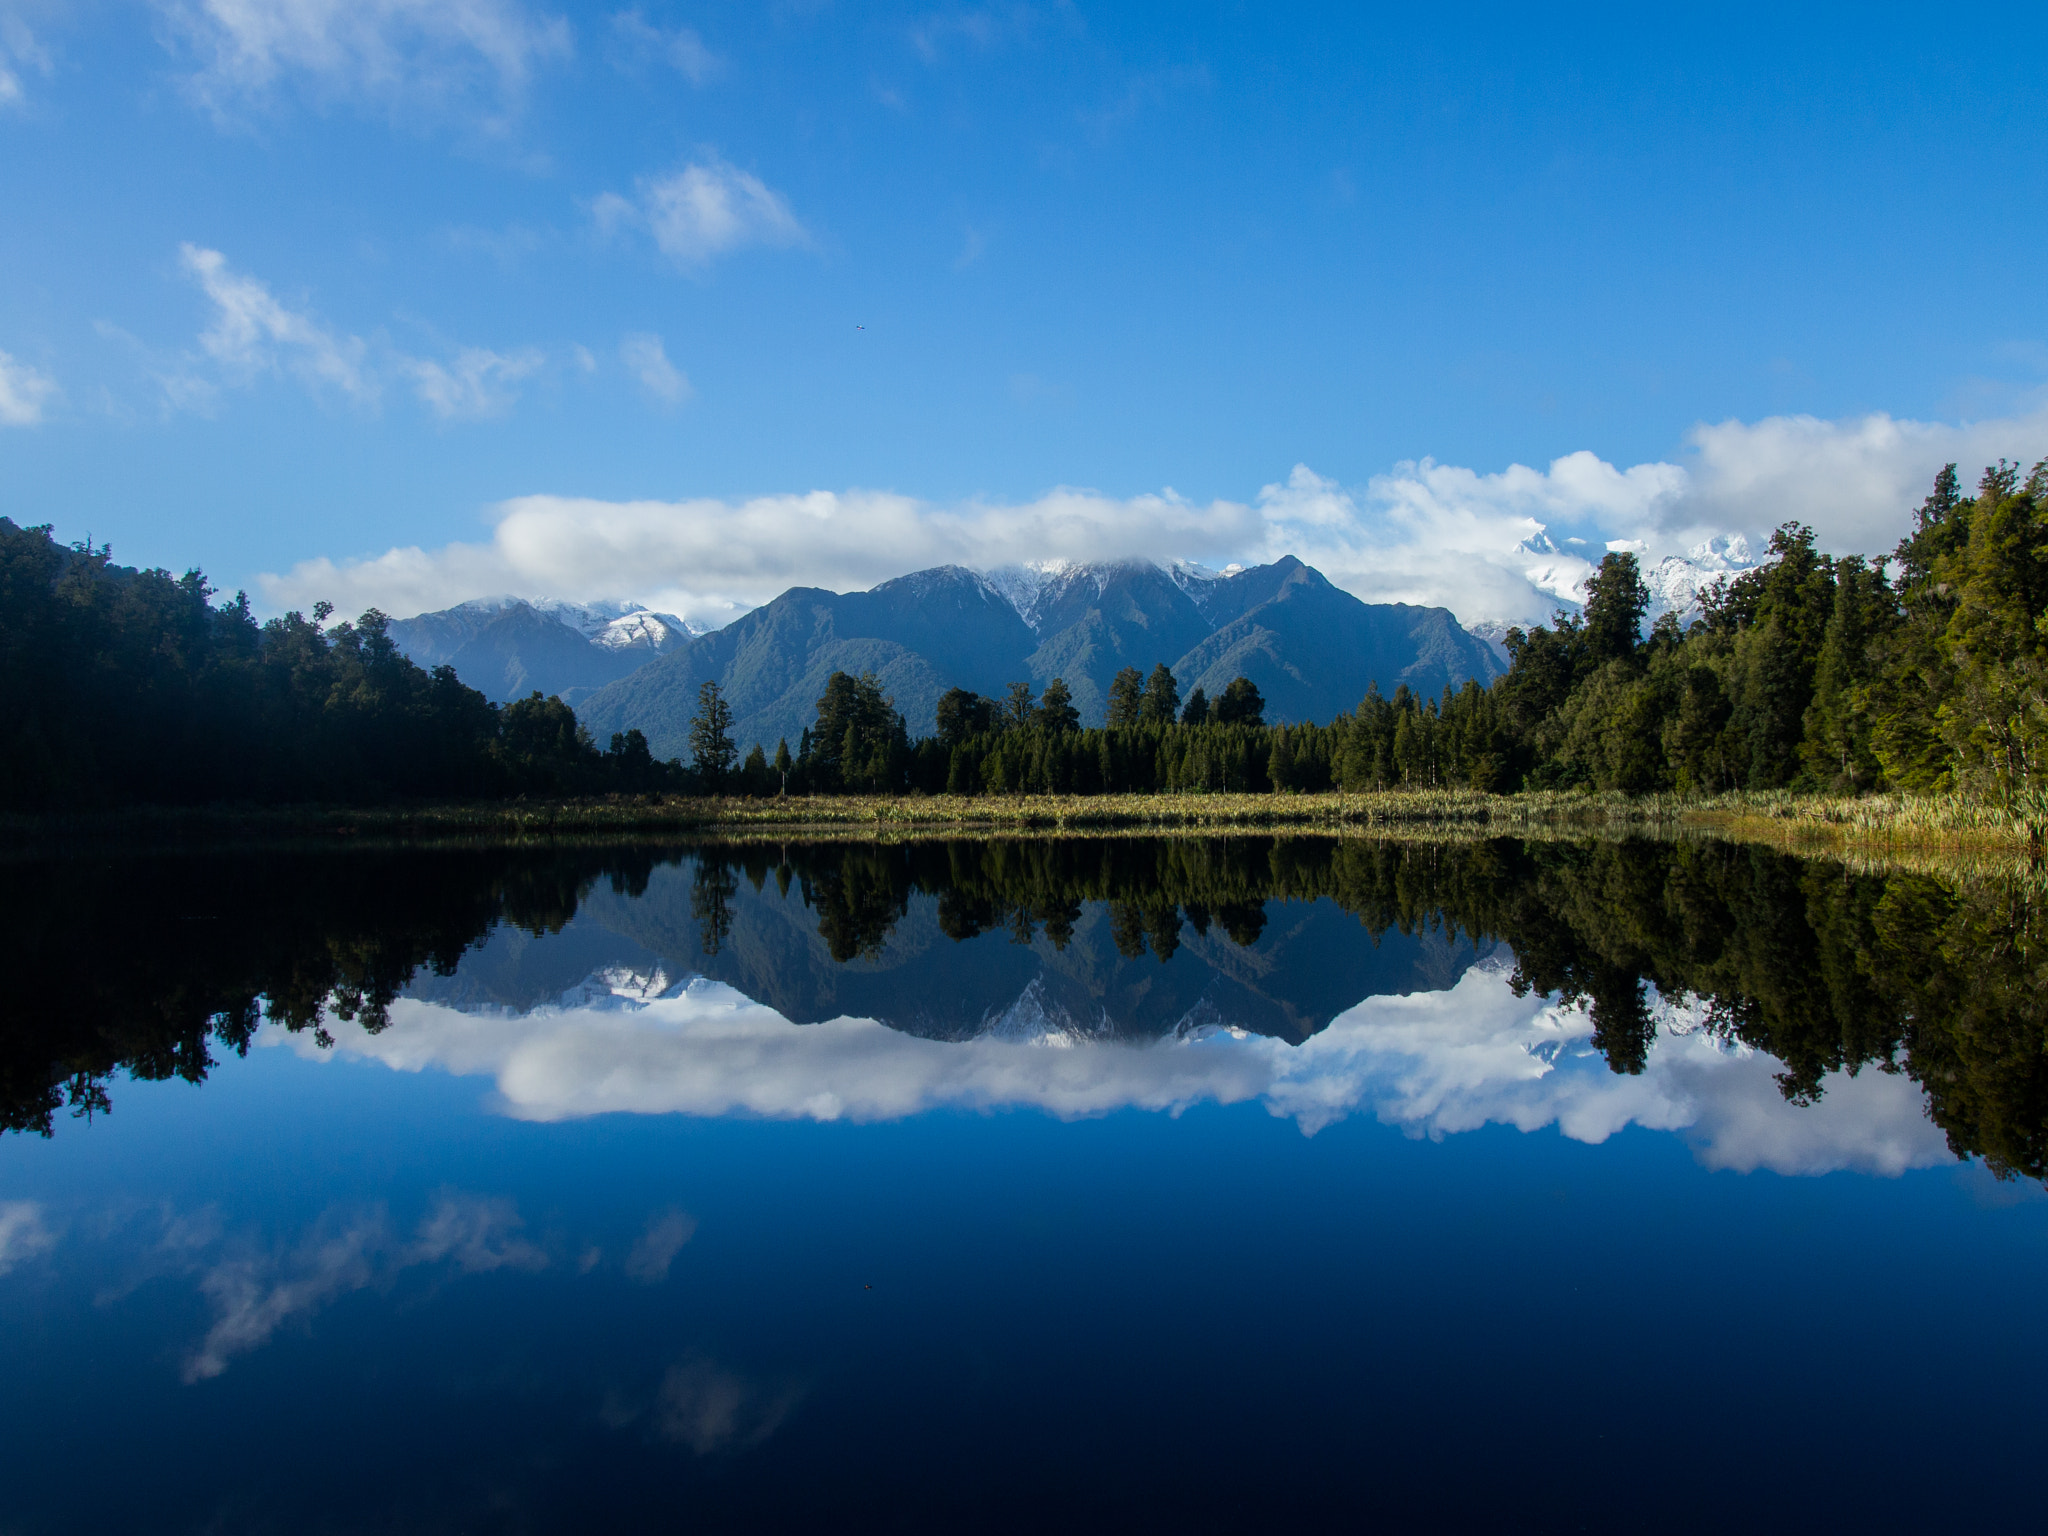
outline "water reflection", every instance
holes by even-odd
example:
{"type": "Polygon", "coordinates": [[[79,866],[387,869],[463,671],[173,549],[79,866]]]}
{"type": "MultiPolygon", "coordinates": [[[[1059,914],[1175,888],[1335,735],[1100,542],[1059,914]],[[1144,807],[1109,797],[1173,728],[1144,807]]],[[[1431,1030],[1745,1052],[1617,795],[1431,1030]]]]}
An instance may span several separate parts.
{"type": "Polygon", "coordinates": [[[1310,1130],[1362,1113],[1436,1136],[1497,1122],[1597,1141],[1630,1124],[1685,1133],[1712,1166],[1896,1171],[1953,1153],[2040,1178],[2048,1099],[2036,902],[2015,887],[1865,872],[1722,844],[1430,844],[1245,837],[500,850],[146,861],[45,870],[6,939],[23,986],[5,1002],[6,1123],[46,1131],[59,1111],[104,1111],[112,1075],[204,1077],[214,1052],[282,1038],[307,1055],[342,1054],[490,1078],[510,1114],[544,1121],[618,1111],[876,1120],[947,1108],[1035,1107],[1066,1115],[1254,1101],[1310,1130]]]}
{"type": "MultiPolygon", "coordinates": [[[[933,1042],[871,1020],[843,1018],[800,1028],[728,986],[699,978],[650,996],[649,978],[633,972],[595,978],[553,1005],[510,1016],[479,1015],[414,998],[395,1002],[387,1029],[339,1028],[338,1049],[401,1070],[439,1069],[493,1080],[504,1112],[540,1122],[619,1112],[885,1121],[939,1109],[1035,1108],[1070,1117],[1130,1108],[1177,1113],[1199,1104],[1256,1101],[1310,1133],[1356,1113],[1436,1137],[1498,1122],[1531,1131],[1552,1124],[1577,1141],[1598,1142],[1630,1125],[1685,1133],[1708,1166],[1814,1174],[1844,1167],[1889,1174],[1948,1160],[1941,1133],[1926,1119],[1922,1091],[1902,1074],[1831,1074],[1814,1104],[1787,1101],[1773,1059],[1715,1031],[1700,1000],[1649,1003],[1656,1034],[1633,1073],[1615,1074],[1595,1047],[1591,1007],[1515,992],[1510,959],[1498,951],[1442,991],[1368,997],[1300,1045],[1214,1025],[1175,1032],[1155,1041],[1090,1044],[1055,1026],[1015,1027],[1015,1008],[970,1039],[933,1042]]],[[[280,1030],[270,1037],[317,1056],[320,1048],[280,1030]]]]}

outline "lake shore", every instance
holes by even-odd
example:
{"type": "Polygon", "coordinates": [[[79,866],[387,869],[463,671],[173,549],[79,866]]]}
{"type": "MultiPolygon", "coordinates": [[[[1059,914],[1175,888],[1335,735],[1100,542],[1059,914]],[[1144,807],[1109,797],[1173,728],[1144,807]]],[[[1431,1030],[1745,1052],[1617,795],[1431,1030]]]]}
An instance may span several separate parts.
{"type": "Polygon", "coordinates": [[[1705,834],[1802,852],[1972,854],[1999,858],[2030,857],[2042,844],[2043,818],[1966,797],[1884,795],[1854,798],[1772,792],[1695,796],[1538,791],[1498,796],[1469,790],[1395,790],[1352,794],[1184,794],[1073,796],[983,796],[625,797],[417,805],[146,808],[0,818],[0,844],[20,850],[129,841],[208,844],[300,838],[420,840],[685,834],[693,836],[795,832],[837,836],[1291,830],[1337,834],[1566,835],[1705,834]]]}

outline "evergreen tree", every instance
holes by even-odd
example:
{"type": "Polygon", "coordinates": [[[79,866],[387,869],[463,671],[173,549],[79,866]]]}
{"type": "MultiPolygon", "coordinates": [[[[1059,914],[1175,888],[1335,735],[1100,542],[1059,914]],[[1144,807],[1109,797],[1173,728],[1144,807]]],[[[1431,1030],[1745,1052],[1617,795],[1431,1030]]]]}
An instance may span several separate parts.
{"type": "Polygon", "coordinates": [[[1057,734],[1080,729],[1079,712],[1073,707],[1071,691],[1061,678],[1055,677],[1047,685],[1040,699],[1037,711],[1037,724],[1046,731],[1057,734]]]}
{"type": "Polygon", "coordinates": [[[1163,662],[1157,664],[1147,680],[1140,706],[1140,718],[1148,724],[1167,725],[1173,724],[1178,715],[1180,703],[1178,686],[1170,669],[1163,662]]]}
{"type": "Polygon", "coordinates": [[[1031,686],[1025,682],[1012,682],[1008,687],[1006,696],[1001,706],[1001,723],[1005,729],[1019,730],[1029,728],[1036,714],[1036,707],[1031,686]]]}
{"type": "Polygon", "coordinates": [[[1649,594],[1641,578],[1638,557],[1631,552],[1610,552],[1604,556],[1596,572],[1586,580],[1588,595],[1584,619],[1584,643],[1589,664],[1596,666],[1615,660],[1632,660],[1640,641],[1642,619],[1649,603],[1649,594]]]}
{"type": "Polygon", "coordinates": [[[738,752],[730,736],[733,719],[731,708],[716,681],[707,680],[700,685],[697,709],[690,722],[689,738],[693,767],[706,789],[714,793],[723,790],[738,752]]]}
{"type": "Polygon", "coordinates": [[[1113,729],[1135,726],[1141,721],[1144,692],[1143,678],[1136,666],[1125,666],[1116,673],[1110,685],[1105,720],[1106,726],[1113,729]]]}
{"type": "Polygon", "coordinates": [[[1198,726],[1205,724],[1209,720],[1210,708],[1205,690],[1198,686],[1190,694],[1182,710],[1181,723],[1185,725],[1198,726]]]}
{"type": "Polygon", "coordinates": [[[1241,675],[1228,683],[1211,708],[1211,718],[1216,724],[1262,727],[1264,701],[1257,686],[1241,675]]]}

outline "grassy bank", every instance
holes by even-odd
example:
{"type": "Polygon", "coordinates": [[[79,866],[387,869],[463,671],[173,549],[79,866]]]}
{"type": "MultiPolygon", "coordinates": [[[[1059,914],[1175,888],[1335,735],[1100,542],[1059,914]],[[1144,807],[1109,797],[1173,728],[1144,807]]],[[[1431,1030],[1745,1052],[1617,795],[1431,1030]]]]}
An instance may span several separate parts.
{"type": "Polygon", "coordinates": [[[437,840],[689,835],[787,831],[866,835],[991,831],[1072,832],[1294,829],[1340,833],[1442,830],[1471,834],[1689,832],[1764,842],[1792,850],[1978,852],[2002,861],[2038,850],[2048,807],[2006,808],[1959,796],[1834,798],[1773,792],[1702,797],[1536,792],[1505,796],[1455,790],[1401,790],[1356,794],[1195,794],[979,797],[806,797],[782,799],[649,797],[368,807],[212,807],[0,818],[0,841],[18,848],[133,843],[216,844],[284,838],[437,840]]]}

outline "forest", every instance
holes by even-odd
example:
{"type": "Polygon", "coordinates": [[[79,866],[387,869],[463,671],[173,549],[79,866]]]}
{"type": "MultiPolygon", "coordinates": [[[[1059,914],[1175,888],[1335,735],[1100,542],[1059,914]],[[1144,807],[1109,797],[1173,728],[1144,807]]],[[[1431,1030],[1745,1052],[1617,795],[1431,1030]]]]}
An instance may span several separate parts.
{"type": "Polygon", "coordinates": [[[1351,792],[1393,788],[1568,789],[1695,793],[1772,789],[1838,793],[1956,790],[2011,802],[2037,794],[2048,718],[2048,459],[2025,477],[2004,460],[1986,471],[1973,498],[1962,497],[1954,464],[1944,467],[1897,550],[1880,559],[1822,554],[1809,527],[1787,522],[1772,535],[1769,562],[1704,591],[1700,615],[1684,628],[1669,614],[1644,630],[1649,597],[1634,553],[1609,553],[1591,579],[1585,611],[1506,636],[1511,668],[1489,688],[1472,681],[1435,699],[1376,690],[1331,724],[1266,725],[1257,688],[1241,677],[1213,702],[1197,691],[1184,702],[1167,667],[1118,676],[1104,727],[1082,730],[1059,678],[1037,698],[1020,682],[1000,702],[954,690],[941,704],[936,735],[912,742],[872,678],[834,677],[794,758],[781,743],[773,766],[757,745],[738,777],[750,794],[789,789],[944,793],[1351,792]]]}
{"type": "Polygon", "coordinates": [[[106,547],[60,545],[48,526],[24,528],[0,517],[0,803],[17,810],[128,804],[347,802],[659,791],[685,787],[681,768],[654,761],[638,731],[623,733],[599,751],[565,703],[536,695],[499,708],[443,667],[429,673],[398,652],[378,611],[330,627],[328,604],[257,623],[244,593],[218,605],[202,574],[119,568],[106,547]]]}
{"type": "Polygon", "coordinates": [[[1772,536],[1769,562],[1706,590],[1690,625],[1666,615],[1644,629],[1649,596],[1634,553],[1609,553],[1589,581],[1585,610],[1506,636],[1511,668],[1488,688],[1471,681],[1434,698],[1376,689],[1332,723],[1266,723],[1258,688],[1241,676],[1212,701],[1198,689],[1185,698],[1165,664],[1117,675],[1103,726],[1084,728],[1062,679],[993,699],[955,689],[941,701],[934,735],[915,740],[875,677],[833,673],[799,742],[739,751],[718,684],[704,684],[691,725],[691,762],[653,760],[639,731],[618,733],[600,750],[565,703],[536,695],[499,708],[443,667],[426,672],[397,651],[378,612],[329,626],[327,605],[257,623],[243,594],[218,605],[202,574],[117,568],[106,548],[58,545],[49,528],[0,523],[0,788],[15,808],[114,803],[351,801],[628,794],[1350,792],[1393,788],[1570,789],[1711,794],[1729,790],[1958,791],[2012,803],[2034,797],[2048,733],[2048,459],[2026,474],[2002,459],[1965,498],[1954,465],[1945,466],[1896,550],[1884,557],[1826,555],[1807,526],[1789,521],[1772,536]]]}

